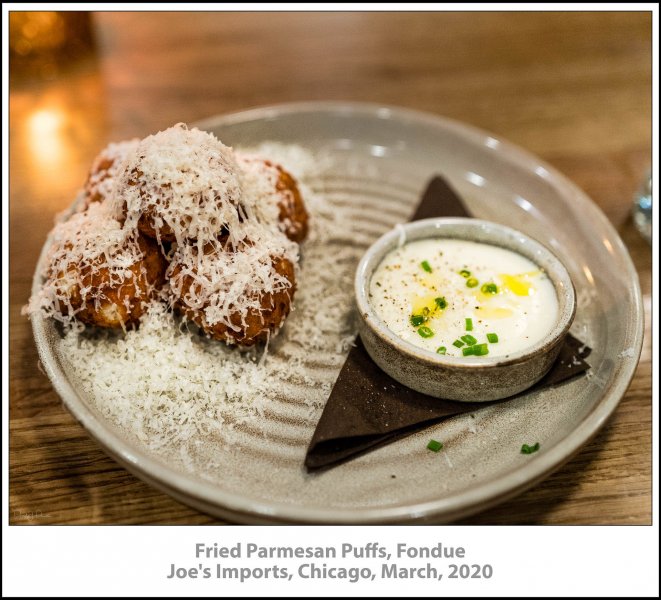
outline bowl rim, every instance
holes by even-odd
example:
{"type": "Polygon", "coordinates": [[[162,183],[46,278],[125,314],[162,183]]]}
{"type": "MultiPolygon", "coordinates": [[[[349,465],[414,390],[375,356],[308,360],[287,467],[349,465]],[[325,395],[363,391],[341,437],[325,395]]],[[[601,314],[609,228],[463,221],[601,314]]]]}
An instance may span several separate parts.
{"type": "MultiPolygon", "coordinates": [[[[374,242],[364,253],[357,267],[354,282],[355,299],[361,321],[384,343],[402,355],[431,367],[455,370],[483,370],[520,364],[553,350],[569,331],[576,313],[577,303],[575,288],[569,272],[560,259],[543,244],[513,228],[490,221],[468,217],[434,217],[397,225],[374,242]],[[465,234],[452,234],[434,233],[461,225],[471,230],[491,233],[502,239],[516,240],[519,246],[530,248],[531,253],[543,256],[546,263],[553,265],[558,274],[550,272],[542,266],[537,265],[545,271],[552,283],[558,299],[559,310],[553,326],[547,334],[535,343],[510,354],[478,357],[457,357],[438,354],[432,351],[415,345],[399,336],[391,330],[376,312],[368,299],[370,281],[377,267],[389,252],[404,243],[437,238],[455,239],[474,242],[479,241],[465,234]],[[567,295],[563,300],[557,290],[559,284],[567,290],[567,295]]],[[[504,243],[480,241],[478,243],[500,247],[514,252],[534,262],[532,258],[504,243]]]]}

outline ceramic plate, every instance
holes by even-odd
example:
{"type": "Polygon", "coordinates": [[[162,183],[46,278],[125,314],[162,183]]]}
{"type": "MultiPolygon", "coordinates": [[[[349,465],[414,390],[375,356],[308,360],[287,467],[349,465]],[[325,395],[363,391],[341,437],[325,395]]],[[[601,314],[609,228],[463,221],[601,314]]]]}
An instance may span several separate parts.
{"type": "Polygon", "coordinates": [[[187,468],[167,459],[105,418],[73,375],[60,349],[59,334],[51,321],[33,318],[34,335],[44,367],[67,407],[105,450],[130,471],[182,501],[217,516],[239,522],[380,523],[421,521],[445,522],[480,511],[522,491],[558,468],[597,432],[617,406],[631,379],[641,350],[643,325],[638,278],[624,244],[600,210],[573,184],[547,164],[511,144],[476,129],[443,118],[402,109],[361,104],[307,103],[269,107],[216,117],[197,124],[232,146],[253,146],[268,140],[297,145],[329,158],[328,166],[307,184],[324,199],[327,209],[350,217],[352,230],[327,250],[342,255],[341,247],[351,247],[346,286],[351,291],[353,262],[370,243],[393,225],[409,219],[429,178],[436,173],[445,176],[465,200],[474,216],[513,227],[549,246],[568,268],[577,290],[578,308],[572,333],[593,347],[589,376],[442,423],[326,472],[309,476],[303,469],[303,458],[324,402],[309,403],[306,398],[327,398],[328,386],[341,368],[339,357],[319,353],[302,366],[304,373],[290,382],[291,395],[275,401],[256,426],[246,428],[237,447],[229,449],[218,443],[213,470],[187,468]],[[540,441],[542,449],[532,457],[519,453],[521,443],[540,441]],[[424,449],[429,438],[443,439],[446,448],[438,455],[424,449]]]}

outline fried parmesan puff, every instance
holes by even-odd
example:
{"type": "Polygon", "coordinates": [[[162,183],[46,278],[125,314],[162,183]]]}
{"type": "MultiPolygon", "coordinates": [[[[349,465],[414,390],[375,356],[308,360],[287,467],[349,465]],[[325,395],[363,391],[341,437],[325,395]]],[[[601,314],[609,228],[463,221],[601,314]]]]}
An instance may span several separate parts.
{"type": "Polygon", "coordinates": [[[74,318],[88,324],[106,328],[119,328],[136,323],[145,310],[148,302],[156,296],[165,281],[166,262],[157,243],[142,236],[125,238],[118,222],[110,218],[100,209],[102,205],[94,204],[87,211],[73,215],[69,220],[56,226],[53,244],[50,252],[44,285],[38,298],[41,308],[64,323],[74,318]]]}
{"type": "Polygon", "coordinates": [[[83,189],[84,193],[84,207],[86,208],[90,203],[103,201],[111,195],[114,182],[116,177],[121,171],[122,163],[137,146],[140,140],[136,138],[131,140],[110,144],[100,152],[94,160],[83,189]]]}
{"type": "Polygon", "coordinates": [[[116,188],[117,214],[123,214],[129,226],[136,226],[146,236],[162,241],[182,243],[186,240],[208,239],[215,238],[221,231],[233,228],[241,219],[241,189],[237,167],[232,150],[216,139],[212,134],[180,124],[141,140],[130,159],[125,163],[116,188]]]}
{"type": "Polygon", "coordinates": [[[282,166],[268,159],[255,155],[235,152],[237,162],[244,173],[243,177],[245,202],[252,201],[256,206],[257,213],[265,216],[267,220],[273,220],[276,216],[279,229],[292,241],[300,243],[307,237],[309,217],[296,181],[282,166]],[[277,206],[277,214],[271,211],[277,206]]]}
{"type": "Polygon", "coordinates": [[[167,265],[156,243],[143,236],[139,236],[136,242],[144,257],[127,267],[123,280],[112,276],[108,268],[103,266],[103,259],[99,257],[91,264],[80,267],[80,279],[84,288],[89,288],[91,292],[82,298],[79,285],[76,290],[76,297],[80,299],[80,311],[76,313],[76,317],[83,322],[106,328],[117,328],[136,323],[144,312],[148,301],[155,297],[165,280],[164,275],[167,265]]]}
{"type": "Polygon", "coordinates": [[[25,314],[39,313],[70,325],[76,321],[105,328],[124,328],[139,321],[153,299],[165,303],[198,325],[209,337],[246,348],[268,340],[279,331],[291,310],[296,287],[299,245],[308,235],[308,214],[296,180],[280,165],[261,156],[239,153],[221,143],[213,134],[179,124],[145,138],[110,144],[95,158],[74,214],[54,226],[41,289],[31,297],[25,314]]]}
{"type": "Polygon", "coordinates": [[[173,304],[212,338],[243,347],[248,347],[266,341],[280,329],[290,311],[296,287],[294,263],[283,256],[266,254],[255,244],[242,244],[238,250],[233,250],[226,240],[218,244],[205,244],[202,262],[197,260],[198,254],[196,247],[189,246],[177,249],[168,271],[173,304]]]}

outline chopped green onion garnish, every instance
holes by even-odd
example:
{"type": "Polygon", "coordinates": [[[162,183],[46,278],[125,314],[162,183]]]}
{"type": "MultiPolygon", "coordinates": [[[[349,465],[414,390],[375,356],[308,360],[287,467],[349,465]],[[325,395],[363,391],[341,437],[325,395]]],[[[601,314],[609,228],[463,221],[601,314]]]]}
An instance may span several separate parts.
{"type": "Polygon", "coordinates": [[[537,442],[532,446],[530,446],[526,444],[523,444],[521,448],[521,453],[526,454],[531,454],[539,450],[540,446],[539,442],[537,442]]]}
{"type": "Polygon", "coordinates": [[[476,287],[479,283],[477,279],[470,277],[472,278],[468,278],[466,283],[467,287],[472,288],[476,287]]]}
{"type": "Polygon", "coordinates": [[[437,350],[436,352],[441,355],[445,355],[447,351],[446,347],[444,346],[440,346],[437,350]]]}
{"type": "Polygon", "coordinates": [[[423,270],[431,274],[432,270],[431,266],[427,260],[423,260],[420,264],[423,270]]]}
{"type": "Polygon", "coordinates": [[[468,334],[467,335],[461,336],[461,340],[469,346],[473,346],[477,343],[477,339],[472,336],[472,335],[468,334]]]}
{"type": "Polygon", "coordinates": [[[471,331],[473,330],[473,326],[472,319],[470,318],[466,318],[465,321],[465,325],[466,331],[471,331]]]}
{"type": "Polygon", "coordinates": [[[497,294],[498,292],[498,288],[496,284],[494,283],[486,283],[481,287],[481,291],[486,294],[497,294]]]}
{"type": "Polygon", "coordinates": [[[429,307],[425,306],[422,310],[422,314],[424,317],[428,317],[431,311],[430,311],[429,307]]]}
{"type": "Polygon", "coordinates": [[[426,326],[421,326],[418,330],[419,335],[424,338],[429,338],[433,336],[434,334],[433,330],[426,326]]]}
{"type": "Polygon", "coordinates": [[[464,270],[459,271],[459,273],[462,277],[466,278],[470,277],[471,274],[470,271],[464,269],[464,270]]]}
{"type": "Polygon", "coordinates": [[[472,346],[474,350],[474,355],[477,356],[483,356],[488,354],[489,353],[488,348],[486,343],[481,343],[483,344],[479,344],[472,346]]]}
{"type": "Polygon", "coordinates": [[[454,341],[453,344],[455,347],[460,348],[466,344],[460,340],[458,339],[454,341]]]}
{"type": "Polygon", "coordinates": [[[489,343],[496,343],[499,341],[498,336],[497,334],[493,333],[487,333],[487,338],[489,343]]]}
{"type": "Polygon", "coordinates": [[[438,452],[439,451],[443,448],[443,444],[441,442],[431,439],[426,447],[430,450],[434,452],[438,452]]]}
{"type": "Polygon", "coordinates": [[[446,297],[437,297],[436,299],[435,297],[435,302],[438,307],[438,308],[442,309],[442,310],[446,308],[448,304],[445,298],[446,297]]]}
{"type": "Polygon", "coordinates": [[[412,315],[410,318],[410,322],[412,326],[417,327],[418,327],[424,323],[427,319],[422,315],[412,315]]]}
{"type": "Polygon", "coordinates": [[[474,352],[475,346],[468,346],[462,349],[463,356],[475,355],[474,354],[474,352]]]}

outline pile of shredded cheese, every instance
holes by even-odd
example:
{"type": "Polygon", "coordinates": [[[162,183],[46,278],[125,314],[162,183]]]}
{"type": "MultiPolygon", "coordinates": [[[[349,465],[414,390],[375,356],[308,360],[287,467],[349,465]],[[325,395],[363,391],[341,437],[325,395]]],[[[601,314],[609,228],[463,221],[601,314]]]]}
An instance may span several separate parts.
{"type": "Polygon", "coordinates": [[[296,266],[298,262],[298,246],[287,239],[277,226],[278,220],[275,183],[267,178],[260,182],[259,173],[243,172],[237,163],[233,150],[220,142],[211,134],[179,124],[141,140],[125,164],[124,171],[117,180],[113,195],[116,211],[125,211],[125,227],[136,228],[141,217],[146,214],[158,236],[164,224],[172,231],[176,240],[176,247],[168,272],[171,304],[181,303],[190,310],[205,312],[205,321],[210,327],[220,323],[234,329],[239,328],[230,321],[233,314],[246,315],[249,310],[262,310],[260,301],[263,295],[290,288],[294,285],[275,270],[272,257],[283,257],[296,266]],[[219,238],[219,232],[224,232],[226,239],[219,238]],[[184,286],[184,281],[194,283],[184,286]]]}
{"type": "Polygon", "coordinates": [[[302,401],[313,418],[321,410],[355,334],[352,293],[353,273],[364,247],[345,244],[332,245],[335,241],[345,238],[351,219],[328,206],[323,197],[310,189],[306,183],[320,174],[327,166],[323,157],[316,157],[300,147],[269,144],[257,149],[282,165],[297,178],[310,215],[310,235],[302,247],[303,260],[298,280],[295,310],[286,321],[281,335],[264,348],[241,353],[189,331],[184,323],[159,303],[154,303],[143,317],[139,328],[123,334],[105,331],[67,332],[61,342],[61,354],[66,357],[67,369],[80,384],[101,413],[127,435],[168,461],[198,473],[209,470],[219,451],[231,447],[241,438],[240,425],[258,424],[277,399],[286,398],[302,401]],[[327,369],[315,371],[309,364],[317,358],[327,369]]]}
{"type": "Polygon", "coordinates": [[[258,242],[245,244],[233,251],[207,247],[200,250],[198,245],[186,244],[177,247],[168,269],[168,278],[171,298],[179,300],[191,309],[204,312],[205,322],[211,325],[221,323],[232,329],[239,329],[231,320],[232,314],[247,315],[250,310],[262,311],[261,298],[266,294],[274,294],[281,291],[290,292],[293,283],[274,268],[273,257],[285,256],[294,264],[298,264],[298,245],[291,242],[283,235],[274,236],[266,242],[262,234],[258,242]]]}
{"type": "MultiPolygon", "coordinates": [[[[299,260],[298,245],[287,239],[279,224],[277,179],[265,170],[242,170],[237,163],[233,149],[223,144],[212,134],[179,124],[139,141],[133,140],[108,146],[95,160],[85,191],[88,202],[82,204],[84,210],[57,224],[45,268],[43,289],[29,301],[26,313],[52,316],[71,326],[77,326],[70,296],[80,290],[98,303],[103,293],[90,288],[88,273],[102,274],[110,285],[123,285],[132,278],[130,267],[143,258],[136,240],[143,234],[155,237],[163,253],[171,263],[166,275],[171,278],[162,295],[170,307],[179,306],[191,311],[204,311],[205,323],[211,326],[221,323],[235,330],[241,329],[230,318],[237,314],[243,318],[251,311],[262,311],[261,298],[284,290],[292,300],[295,282],[278,273],[274,259],[285,259],[296,269],[299,260]],[[161,230],[173,235],[176,244],[168,251],[161,240],[161,230]],[[89,193],[99,192],[100,201],[89,202],[89,193]],[[184,282],[191,283],[183,295],[184,282]]],[[[279,328],[283,322],[264,325],[279,328]]]]}
{"type": "Polygon", "coordinates": [[[213,240],[223,227],[227,228],[233,244],[245,238],[241,221],[247,217],[242,210],[242,191],[239,170],[232,149],[224,145],[211,134],[180,123],[172,127],[144,138],[128,157],[121,174],[116,179],[112,196],[116,214],[125,216],[127,228],[136,228],[139,219],[144,214],[157,231],[166,224],[172,230],[178,244],[183,244],[192,239],[213,240]]]}

